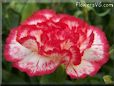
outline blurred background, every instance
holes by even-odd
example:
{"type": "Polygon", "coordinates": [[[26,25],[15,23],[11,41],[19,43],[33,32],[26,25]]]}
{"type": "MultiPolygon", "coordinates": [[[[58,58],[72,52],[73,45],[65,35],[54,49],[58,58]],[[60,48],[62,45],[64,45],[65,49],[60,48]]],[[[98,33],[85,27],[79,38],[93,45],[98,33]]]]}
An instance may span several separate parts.
{"type": "MultiPolygon", "coordinates": [[[[35,11],[47,8],[48,9],[52,9],[56,11],[58,13],[64,13],[78,17],[84,20],[90,24],[102,28],[106,35],[109,43],[110,45],[110,59],[99,71],[94,77],[88,77],[84,79],[69,79],[71,78],[67,75],[66,74],[65,70],[61,67],[60,67],[53,73],[52,74],[39,77],[40,76],[34,77],[30,77],[26,74],[22,72],[21,73],[18,69],[12,68],[12,64],[10,62],[6,62],[4,58],[4,56],[2,56],[2,84],[114,84],[114,1],[113,3],[113,7],[82,7],[76,6],[76,4],[75,0],[73,0],[70,2],[60,2],[60,0],[57,2],[54,0],[56,2],[50,3],[48,3],[49,0],[45,0],[48,2],[47,3],[41,2],[35,1],[30,2],[30,0],[28,0],[25,2],[21,2],[14,0],[9,1],[11,2],[3,2],[2,5],[2,45],[2,51],[3,53],[5,41],[11,29],[17,26],[28,17],[35,11]]],[[[104,2],[100,4],[105,4],[108,2],[104,2]]]]}

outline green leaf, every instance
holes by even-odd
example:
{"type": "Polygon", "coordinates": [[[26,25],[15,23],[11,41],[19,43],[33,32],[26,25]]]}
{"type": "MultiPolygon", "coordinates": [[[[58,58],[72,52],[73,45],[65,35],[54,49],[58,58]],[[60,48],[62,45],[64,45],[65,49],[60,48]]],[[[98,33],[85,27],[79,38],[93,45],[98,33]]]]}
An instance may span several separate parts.
{"type": "Polygon", "coordinates": [[[110,55],[111,60],[114,60],[114,45],[112,45],[110,49],[110,53],[109,51],[110,55]]]}
{"type": "Polygon", "coordinates": [[[9,3],[8,8],[12,8],[14,10],[19,13],[21,13],[23,8],[24,8],[25,4],[25,3],[14,1],[13,1],[9,3]]]}
{"type": "MultiPolygon", "coordinates": [[[[23,2],[23,4],[21,3],[16,3],[15,6],[15,11],[19,12],[21,15],[21,11],[22,12],[25,5],[23,2]]],[[[14,8],[13,7],[13,9],[14,9],[14,8]]]]}
{"type": "Polygon", "coordinates": [[[38,10],[38,7],[36,3],[35,2],[31,3],[30,2],[26,3],[24,8],[22,12],[22,15],[21,22],[30,16],[31,16],[34,11],[38,10]]]}
{"type": "Polygon", "coordinates": [[[3,19],[3,24],[5,25],[2,25],[8,28],[16,27],[19,23],[20,19],[20,15],[14,10],[10,8],[4,11],[4,15],[2,15],[4,20],[3,19]],[[13,22],[13,23],[12,24],[12,22],[13,22]]]}
{"type": "Polygon", "coordinates": [[[40,83],[43,84],[60,84],[64,83],[66,79],[66,75],[65,70],[61,65],[55,72],[49,75],[42,76],[40,80],[40,83]]]}
{"type": "Polygon", "coordinates": [[[6,82],[11,84],[15,84],[19,83],[26,84],[28,82],[24,82],[26,81],[21,77],[16,74],[14,74],[4,69],[2,69],[2,74],[3,82],[6,82]]]}

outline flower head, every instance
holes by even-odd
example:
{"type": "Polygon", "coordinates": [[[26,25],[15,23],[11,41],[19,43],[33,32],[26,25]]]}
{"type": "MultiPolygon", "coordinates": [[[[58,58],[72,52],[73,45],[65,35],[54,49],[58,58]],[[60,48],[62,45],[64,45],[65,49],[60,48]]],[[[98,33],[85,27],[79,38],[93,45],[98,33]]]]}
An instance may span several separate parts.
{"type": "Polygon", "coordinates": [[[25,72],[30,76],[39,76],[52,73],[53,72],[62,64],[64,64],[66,68],[66,73],[72,78],[83,78],[87,76],[88,75],[92,76],[96,74],[102,65],[106,63],[108,60],[109,52],[109,46],[106,37],[104,33],[101,29],[87,24],[87,23],[80,19],[66,14],[56,14],[53,10],[45,9],[39,11],[35,13],[21,24],[21,25],[11,30],[6,42],[4,54],[7,61],[12,62],[13,66],[20,70],[20,71],[25,72]]]}

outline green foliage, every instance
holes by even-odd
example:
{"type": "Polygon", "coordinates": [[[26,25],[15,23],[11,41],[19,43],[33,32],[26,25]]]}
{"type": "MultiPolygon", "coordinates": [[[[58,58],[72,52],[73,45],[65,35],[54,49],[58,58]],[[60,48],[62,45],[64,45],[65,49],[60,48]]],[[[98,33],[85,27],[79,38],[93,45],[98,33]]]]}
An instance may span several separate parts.
{"type": "Polygon", "coordinates": [[[66,75],[65,70],[64,68],[60,66],[61,67],[57,68],[57,70],[53,73],[49,75],[42,76],[40,80],[40,83],[43,84],[59,84],[57,83],[63,84],[64,83],[66,79],[66,75]]]}
{"type": "Polygon", "coordinates": [[[61,2],[55,3],[36,3],[35,1],[31,3],[29,1],[31,0],[28,0],[28,2],[17,2],[14,0],[13,1],[6,3],[2,3],[3,8],[2,13],[2,25],[3,23],[2,38],[3,48],[1,49],[4,49],[4,46],[7,35],[8,36],[10,29],[15,27],[17,26],[34,12],[38,10],[46,8],[55,10],[57,12],[62,13],[66,13],[83,19],[92,25],[95,25],[104,29],[102,30],[105,32],[109,42],[111,48],[110,49],[110,59],[107,64],[104,65],[97,74],[93,77],[88,77],[84,79],[72,79],[67,76],[65,70],[63,66],[57,68],[55,72],[49,75],[34,77],[30,77],[26,74],[17,70],[18,69],[13,68],[11,63],[5,61],[4,57],[3,55],[2,64],[2,73],[3,71],[2,82],[4,84],[20,84],[18,83],[27,84],[104,84],[113,83],[114,79],[114,39],[114,8],[100,8],[100,9],[96,7],[85,7],[87,8],[76,7],[74,3],[59,3],[61,2]]]}
{"type": "Polygon", "coordinates": [[[32,15],[33,12],[39,9],[38,8],[38,7],[36,3],[32,3],[28,2],[30,3],[26,3],[25,7],[24,7],[22,12],[21,15],[22,16],[21,21],[25,20],[25,19],[31,15],[32,15]]]}

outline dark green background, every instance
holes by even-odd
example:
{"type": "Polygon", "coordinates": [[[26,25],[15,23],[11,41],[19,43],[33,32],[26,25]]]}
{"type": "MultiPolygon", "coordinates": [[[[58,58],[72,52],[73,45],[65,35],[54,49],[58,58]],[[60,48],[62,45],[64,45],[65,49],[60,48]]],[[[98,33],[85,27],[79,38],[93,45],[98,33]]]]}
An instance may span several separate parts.
{"type": "Polygon", "coordinates": [[[7,35],[8,36],[10,29],[17,26],[24,20],[31,15],[34,11],[47,8],[55,10],[58,13],[64,13],[78,17],[87,21],[89,24],[94,25],[104,29],[102,30],[105,32],[110,45],[110,59],[99,71],[94,77],[88,77],[84,79],[78,79],[80,80],[74,79],[70,79],[70,77],[68,76],[63,68],[64,67],[60,67],[52,74],[39,77],[40,76],[34,77],[30,77],[26,74],[21,72],[18,70],[14,68],[12,68],[11,63],[5,61],[4,57],[3,55],[2,62],[2,72],[3,74],[2,79],[2,83],[5,84],[105,84],[110,83],[110,81],[113,81],[114,84],[114,45],[114,7],[95,7],[90,9],[85,7],[79,7],[75,5],[75,2],[63,3],[59,2],[55,3],[42,3],[34,2],[36,3],[30,2],[32,3],[24,2],[25,3],[19,2],[15,2],[15,0],[10,2],[4,3],[2,3],[2,29],[2,42],[3,48],[2,48],[4,51],[4,46],[7,35]],[[108,78],[110,80],[105,82],[104,81],[103,77],[108,75],[108,78]]]}

